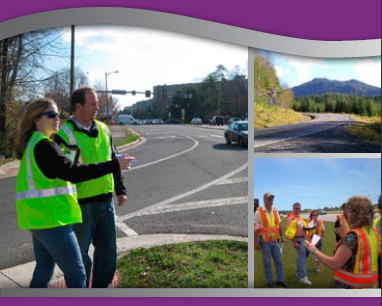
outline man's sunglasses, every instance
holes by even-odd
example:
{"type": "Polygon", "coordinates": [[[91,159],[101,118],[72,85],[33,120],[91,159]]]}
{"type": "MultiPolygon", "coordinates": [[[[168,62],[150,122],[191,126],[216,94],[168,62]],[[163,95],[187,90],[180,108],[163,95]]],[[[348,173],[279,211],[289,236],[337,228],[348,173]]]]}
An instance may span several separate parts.
{"type": "Polygon", "coordinates": [[[59,113],[52,111],[47,111],[49,112],[45,112],[39,115],[41,116],[45,115],[49,118],[52,119],[56,117],[58,117],[60,120],[61,116],[59,113]]]}

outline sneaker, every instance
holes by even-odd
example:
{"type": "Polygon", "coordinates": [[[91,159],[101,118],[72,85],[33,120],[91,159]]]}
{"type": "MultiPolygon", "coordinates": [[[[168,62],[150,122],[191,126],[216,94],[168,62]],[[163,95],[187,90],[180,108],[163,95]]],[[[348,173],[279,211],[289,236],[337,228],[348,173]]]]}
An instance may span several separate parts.
{"type": "Polygon", "coordinates": [[[283,282],[277,282],[277,285],[282,287],[285,288],[289,288],[289,285],[287,283],[283,282]]]}
{"type": "Polygon", "coordinates": [[[318,267],[316,267],[315,271],[317,272],[315,273],[320,273],[320,268],[318,267]]]}
{"type": "Polygon", "coordinates": [[[307,276],[306,276],[302,278],[300,278],[300,282],[306,285],[312,285],[312,284],[309,280],[307,276]]]}

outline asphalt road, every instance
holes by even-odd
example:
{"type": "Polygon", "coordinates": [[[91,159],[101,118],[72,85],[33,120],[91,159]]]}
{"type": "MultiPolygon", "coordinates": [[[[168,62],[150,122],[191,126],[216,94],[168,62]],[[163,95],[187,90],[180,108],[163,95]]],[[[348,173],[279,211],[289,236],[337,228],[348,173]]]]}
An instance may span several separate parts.
{"type": "MultiPolygon", "coordinates": [[[[124,152],[136,157],[138,162],[133,164],[132,170],[123,173],[128,192],[128,201],[124,206],[116,208],[117,222],[120,237],[158,233],[217,234],[247,237],[248,204],[247,193],[248,185],[247,150],[234,145],[226,145],[223,136],[224,131],[220,130],[183,126],[154,126],[134,126],[135,130],[147,140],[144,144],[124,152]]],[[[31,237],[29,231],[20,231],[17,225],[14,198],[16,177],[0,179],[0,232],[2,233],[0,241],[0,270],[33,260],[31,237]]]]}
{"type": "Polygon", "coordinates": [[[279,152],[286,153],[290,152],[307,153],[358,153],[381,152],[381,146],[366,143],[356,139],[344,132],[344,127],[355,123],[347,116],[339,114],[312,114],[316,118],[307,122],[287,125],[262,129],[256,129],[254,132],[254,152],[278,153],[279,152]]]}

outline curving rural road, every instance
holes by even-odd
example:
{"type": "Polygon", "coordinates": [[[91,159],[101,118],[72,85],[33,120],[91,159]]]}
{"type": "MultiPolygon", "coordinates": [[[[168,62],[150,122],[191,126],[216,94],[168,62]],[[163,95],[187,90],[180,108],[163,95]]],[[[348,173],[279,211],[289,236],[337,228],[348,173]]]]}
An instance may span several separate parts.
{"type": "Polygon", "coordinates": [[[368,153],[381,153],[381,145],[370,144],[359,140],[351,136],[344,131],[344,128],[353,124],[356,124],[350,117],[339,114],[306,114],[315,117],[313,120],[307,122],[254,130],[254,152],[275,153],[281,152],[284,153],[368,153]]]}

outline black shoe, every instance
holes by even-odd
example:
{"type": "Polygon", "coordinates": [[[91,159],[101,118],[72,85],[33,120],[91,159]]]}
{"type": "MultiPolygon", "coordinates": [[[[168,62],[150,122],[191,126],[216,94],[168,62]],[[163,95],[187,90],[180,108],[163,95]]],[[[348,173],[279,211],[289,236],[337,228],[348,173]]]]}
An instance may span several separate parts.
{"type": "Polygon", "coordinates": [[[275,287],[274,283],[268,283],[267,287],[268,285],[268,288],[275,288],[275,287]]]}
{"type": "Polygon", "coordinates": [[[282,287],[285,288],[290,288],[288,284],[284,282],[277,282],[277,285],[282,287]]]}

